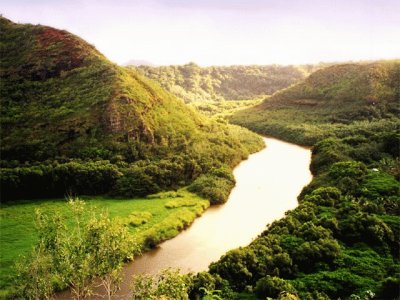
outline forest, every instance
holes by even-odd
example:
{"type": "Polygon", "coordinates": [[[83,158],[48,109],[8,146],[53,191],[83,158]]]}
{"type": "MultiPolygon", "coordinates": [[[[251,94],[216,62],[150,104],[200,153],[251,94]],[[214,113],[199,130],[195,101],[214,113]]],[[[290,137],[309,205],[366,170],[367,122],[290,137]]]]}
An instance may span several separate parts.
{"type": "Polygon", "coordinates": [[[260,135],[275,137],[296,144],[311,147],[312,157],[310,168],[314,180],[298,195],[298,206],[271,224],[247,246],[230,250],[204,272],[184,274],[169,268],[155,275],[136,275],[132,280],[132,299],[322,299],[399,299],[400,278],[400,158],[400,60],[352,63],[282,66],[276,65],[258,66],[200,67],[193,63],[181,66],[147,67],[122,67],[111,62],[93,46],[69,32],[41,25],[18,24],[0,16],[1,45],[0,82],[0,126],[1,244],[0,299],[51,299],[60,292],[69,290],[74,300],[94,296],[95,286],[101,286],[107,299],[112,299],[121,287],[123,265],[185,229],[210,206],[226,203],[235,184],[233,170],[239,163],[265,147],[260,135]]]}

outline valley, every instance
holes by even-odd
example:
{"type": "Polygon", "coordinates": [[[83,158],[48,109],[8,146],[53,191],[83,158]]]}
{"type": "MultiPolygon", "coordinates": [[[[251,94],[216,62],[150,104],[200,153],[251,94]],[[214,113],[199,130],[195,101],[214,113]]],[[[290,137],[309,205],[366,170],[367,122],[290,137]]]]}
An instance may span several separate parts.
{"type": "Polygon", "coordinates": [[[201,67],[193,63],[167,66],[120,66],[110,61],[93,46],[74,34],[48,26],[16,23],[0,16],[1,41],[0,170],[1,197],[0,216],[0,299],[92,298],[163,299],[322,299],[397,299],[399,286],[400,212],[400,63],[399,59],[341,63],[322,63],[311,65],[214,66],[201,67]],[[181,270],[163,270],[170,267],[181,270]]]}

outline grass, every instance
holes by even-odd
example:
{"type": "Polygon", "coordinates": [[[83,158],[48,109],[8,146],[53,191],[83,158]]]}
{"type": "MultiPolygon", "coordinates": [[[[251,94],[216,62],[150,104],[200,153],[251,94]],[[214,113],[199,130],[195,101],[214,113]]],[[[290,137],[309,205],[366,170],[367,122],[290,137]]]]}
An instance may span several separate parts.
{"type": "MultiPolygon", "coordinates": [[[[145,219],[141,222],[135,222],[131,225],[127,224],[131,232],[136,238],[142,249],[152,246],[162,241],[173,237],[186,227],[210,205],[208,201],[183,189],[176,194],[180,197],[173,200],[170,192],[156,194],[159,197],[154,197],[131,199],[116,199],[105,197],[80,197],[88,203],[88,208],[92,208],[96,212],[108,211],[111,218],[119,218],[128,219],[133,217],[145,219]],[[178,205],[172,208],[166,204],[171,201],[196,203],[192,206],[178,205]],[[165,197],[166,193],[170,196],[165,197]]],[[[35,210],[39,209],[48,213],[58,213],[66,219],[71,218],[71,212],[66,204],[66,199],[47,199],[45,200],[29,200],[12,203],[1,204],[0,209],[0,295],[7,293],[7,289],[12,283],[12,279],[15,275],[14,264],[20,257],[28,255],[38,240],[35,228],[35,210]]]]}

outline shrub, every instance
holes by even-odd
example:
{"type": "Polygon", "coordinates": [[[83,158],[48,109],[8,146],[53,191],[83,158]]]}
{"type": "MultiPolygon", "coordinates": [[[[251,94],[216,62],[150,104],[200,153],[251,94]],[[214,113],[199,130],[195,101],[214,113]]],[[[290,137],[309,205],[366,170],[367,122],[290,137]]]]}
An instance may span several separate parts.
{"type": "Polygon", "coordinates": [[[122,218],[119,220],[124,224],[126,224],[135,227],[142,225],[146,223],[152,218],[152,214],[150,212],[144,211],[140,211],[142,212],[132,212],[128,217],[122,218]]]}
{"type": "Polygon", "coordinates": [[[115,195],[123,196],[127,197],[142,196],[159,192],[160,188],[159,187],[151,176],[147,175],[143,169],[139,167],[134,166],[124,171],[124,175],[117,180],[112,192],[115,195]]]}
{"type": "Polygon", "coordinates": [[[400,184],[394,177],[387,174],[383,172],[369,172],[364,181],[362,185],[361,190],[362,195],[370,199],[374,199],[378,197],[382,196],[386,197],[399,195],[400,189],[400,184]]]}
{"type": "Polygon", "coordinates": [[[90,161],[86,162],[76,161],[72,161],[64,163],[53,162],[53,164],[41,164],[32,166],[1,169],[1,197],[3,201],[24,198],[32,198],[62,196],[66,194],[103,194],[109,191],[122,174],[116,166],[107,161],[90,161]]]}
{"type": "Polygon", "coordinates": [[[367,170],[365,164],[355,161],[346,161],[342,162],[335,163],[330,167],[329,172],[329,176],[334,179],[338,180],[345,177],[349,177],[357,180],[361,180],[367,173],[367,170]]]}
{"type": "Polygon", "coordinates": [[[262,278],[257,281],[255,288],[255,292],[258,297],[263,299],[267,297],[276,298],[283,292],[285,292],[296,293],[296,289],[289,283],[285,280],[278,277],[272,276],[267,275],[267,276],[262,278]]]}
{"type": "Polygon", "coordinates": [[[234,182],[230,180],[223,177],[219,177],[214,175],[201,175],[188,187],[189,191],[196,193],[210,200],[210,204],[221,204],[226,202],[229,196],[231,190],[234,186],[234,182]]]}
{"type": "Polygon", "coordinates": [[[340,200],[341,194],[340,190],[338,188],[334,187],[321,187],[312,191],[311,194],[307,195],[304,197],[304,201],[308,201],[320,206],[335,206],[335,202],[336,203],[340,200]]]}

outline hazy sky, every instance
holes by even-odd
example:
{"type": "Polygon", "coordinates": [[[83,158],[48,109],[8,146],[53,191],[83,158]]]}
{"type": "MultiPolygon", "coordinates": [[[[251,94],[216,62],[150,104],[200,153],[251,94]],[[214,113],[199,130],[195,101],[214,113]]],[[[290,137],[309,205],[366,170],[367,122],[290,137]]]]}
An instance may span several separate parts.
{"type": "Polygon", "coordinates": [[[337,61],[391,58],[400,58],[400,0],[244,0],[55,0],[0,0],[1,13],[15,22],[41,24],[68,30],[80,36],[95,46],[111,60],[121,64],[133,59],[146,60],[158,65],[171,64],[182,64],[193,61],[201,65],[316,63],[322,61],[337,61]]]}

